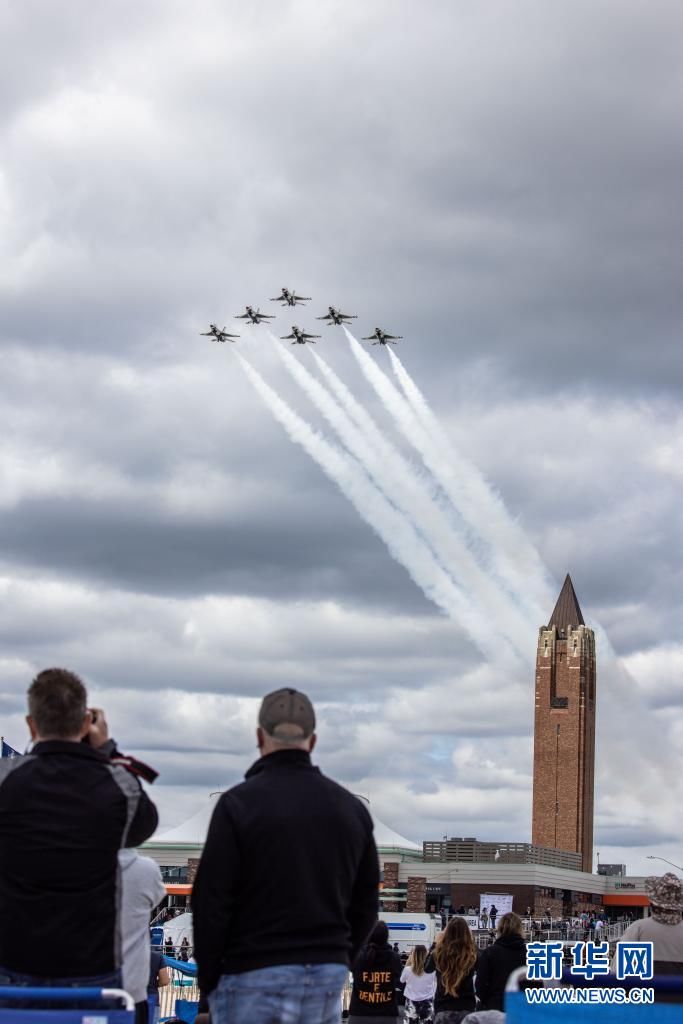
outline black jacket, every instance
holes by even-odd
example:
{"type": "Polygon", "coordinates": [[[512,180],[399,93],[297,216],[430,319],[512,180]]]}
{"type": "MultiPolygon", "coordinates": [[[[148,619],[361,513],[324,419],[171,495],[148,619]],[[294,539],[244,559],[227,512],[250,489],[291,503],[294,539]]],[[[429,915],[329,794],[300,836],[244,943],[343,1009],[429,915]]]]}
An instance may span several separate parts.
{"type": "Polygon", "coordinates": [[[522,936],[513,934],[500,937],[480,954],[475,985],[476,993],[482,1009],[490,1009],[503,1010],[505,988],[510,973],[517,968],[526,965],[526,944],[522,936]]]}
{"type": "Polygon", "coordinates": [[[353,987],[349,1010],[350,1016],[385,1017],[397,1017],[398,1013],[396,993],[402,971],[402,963],[400,957],[388,943],[381,946],[368,946],[363,949],[353,966],[353,987]]]}
{"type": "Polygon", "coordinates": [[[30,755],[0,761],[0,922],[0,967],[44,978],[85,977],[108,973],[120,965],[120,936],[118,926],[118,849],[139,844],[151,835],[157,826],[157,810],[129,770],[111,762],[107,752],[79,742],[49,741],[37,743],[30,755]]]}
{"type": "Polygon", "coordinates": [[[223,973],[238,973],[281,964],[338,963],[350,965],[377,919],[379,868],[370,815],[359,799],[321,774],[305,751],[292,749],[275,752],[257,761],[247,773],[245,781],[223,794],[215,807],[192,893],[194,945],[201,990],[210,993],[223,973]]]}
{"type": "Polygon", "coordinates": [[[446,1011],[475,1010],[474,976],[479,967],[476,963],[469,973],[460,983],[457,997],[447,993],[443,985],[442,976],[437,968],[433,952],[427,958],[425,965],[425,973],[436,973],[437,979],[437,985],[434,1003],[435,1013],[446,1011]]]}

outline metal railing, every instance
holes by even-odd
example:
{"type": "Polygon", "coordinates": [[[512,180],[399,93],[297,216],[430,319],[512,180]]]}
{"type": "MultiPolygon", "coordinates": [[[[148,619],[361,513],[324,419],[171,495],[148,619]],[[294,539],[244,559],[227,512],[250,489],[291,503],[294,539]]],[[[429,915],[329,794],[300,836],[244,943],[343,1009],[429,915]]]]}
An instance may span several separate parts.
{"type": "MultiPolygon", "coordinates": [[[[601,942],[608,941],[612,947],[621,937],[628,926],[625,922],[610,923],[602,927],[599,934],[589,932],[587,936],[585,926],[560,929],[558,920],[551,922],[551,927],[541,927],[539,931],[535,932],[529,927],[529,921],[524,920],[524,938],[526,942],[537,941],[543,942],[560,941],[567,945],[586,940],[601,942]]],[[[495,937],[490,930],[480,930],[473,932],[474,941],[479,949],[484,949],[493,943],[495,937]]]]}

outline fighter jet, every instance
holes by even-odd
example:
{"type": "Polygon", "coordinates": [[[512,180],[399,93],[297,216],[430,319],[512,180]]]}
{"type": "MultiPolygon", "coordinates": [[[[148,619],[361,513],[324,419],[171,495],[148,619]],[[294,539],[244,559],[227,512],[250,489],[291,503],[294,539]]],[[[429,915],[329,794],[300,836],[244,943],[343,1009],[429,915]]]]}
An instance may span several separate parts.
{"type": "Polygon", "coordinates": [[[233,341],[241,336],[227,333],[225,329],[220,330],[215,323],[210,323],[208,332],[200,332],[201,336],[211,337],[212,341],[220,342],[224,343],[228,340],[233,341]]]}
{"type": "Polygon", "coordinates": [[[305,344],[308,342],[315,343],[314,339],[322,337],[320,336],[306,333],[297,326],[293,325],[291,334],[286,336],[281,336],[281,340],[287,340],[294,339],[291,344],[305,344]]]}
{"type": "Polygon", "coordinates": [[[316,319],[329,321],[329,325],[335,324],[336,325],[342,325],[346,322],[358,317],[355,315],[345,314],[330,306],[328,314],[320,317],[316,317],[316,319]]]}
{"type": "Polygon", "coordinates": [[[380,328],[376,326],[374,333],[367,337],[365,337],[361,340],[371,340],[373,345],[378,344],[385,345],[389,343],[395,344],[397,340],[401,340],[403,336],[393,336],[385,332],[380,328]]]}
{"type": "Polygon", "coordinates": [[[244,314],[236,315],[235,318],[248,320],[251,325],[258,325],[263,320],[271,319],[275,318],[274,315],[262,314],[258,308],[255,312],[252,306],[248,305],[245,307],[246,311],[244,314]]]}
{"type": "Polygon", "coordinates": [[[291,291],[287,288],[283,287],[279,296],[269,300],[280,302],[284,305],[292,306],[310,301],[310,297],[305,297],[297,295],[295,291],[291,291]]]}

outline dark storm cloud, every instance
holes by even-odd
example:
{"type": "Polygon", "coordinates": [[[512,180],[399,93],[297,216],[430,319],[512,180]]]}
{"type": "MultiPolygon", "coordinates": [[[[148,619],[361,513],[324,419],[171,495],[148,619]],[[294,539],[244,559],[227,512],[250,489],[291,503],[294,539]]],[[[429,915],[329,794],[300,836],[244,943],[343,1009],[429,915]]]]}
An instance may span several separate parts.
{"type": "Polygon", "coordinates": [[[388,558],[384,545],[348,512],[335,494],[316,506],[320,516],[330,504],[330,514],[326,522],[259,516],[256,510],[247,517],[212,523],[188,515],[176,520],[110,501],[104,505],[81,501],[27,500],[12,510],[0,512],[0,558],[15,568],[25,565],[51,574],[55,572],[140,592],[184,596],[203,594],[245,594],[275,598],[321,600],[333,598],[386,606],[387,610],[406,610],[416,614],[434,615],[433,605],[417,590],[404,569],[388,558]]]}

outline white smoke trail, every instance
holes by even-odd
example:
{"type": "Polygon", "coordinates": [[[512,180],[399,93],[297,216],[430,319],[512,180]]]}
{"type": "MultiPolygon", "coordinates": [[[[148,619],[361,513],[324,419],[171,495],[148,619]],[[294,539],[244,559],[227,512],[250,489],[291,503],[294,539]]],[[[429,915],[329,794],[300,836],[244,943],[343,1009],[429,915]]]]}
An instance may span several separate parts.
{"type": "Polygon", "coordinates": [[[424,429],[428,432],[432,430],[436,422],[424,396],[405,369],[399,358],[388,345],[387,350],[392,364],[392,368],[407,401],[411,407],[414,414],[420,421],[424,429]]]}
{"type": "MultiPolygon", "coordinates": [[[[522,619],[514,616],[499,590],[485,574],[454,529],[448,517],[435,499],[435,493],[428,481],[420,480],[404,456],[383,438],[375,423],[358,402],[350,396],[351,406],[363,425],[357,424],[319,381],[284,348],[279,347],[278,351],[288,371],[331,425],[346,448],[362,465],[375,484],[407,518],[429,546],[443,568],[470,596],[472,607],[471,620],[477,622],[477,631],[473,638],[480,646],[480,637],[489,635],[494,620],[501,637],[506,636],[513,651],[525,660],[529,657],[529,634],[522,619]]],[[[327,379],[336,384],[335,390],[339,398],[346,399],[344,386],[320,357],[316,357],[318,364],[325,368],[327,379]]]]}
{"type": "Polygon", "coordinates": [[[437,562],[429,549],[406,518],[392,506],[354,460],[331,444],[300,417],[277,395],[243,356],[234,352],[253,386],[275,418],[284,428],[292,441],[301,446],[337,485],[351,502],[361,516],[381,538],[396,561],[403,565],[417,584],[430,599],[456,621],[460,621],[486,656],[494,661],[498,660],[500,644],[493,631],[486,635],[481,634],[470,603],[437,562]]]}
{"type": "MultiPolygon", "coordinates": [[[[670,810],[679,804],[683,785],[680,772],[650,759],[640,759],[634,772],[634,751],[629,745],[614,740],[630,733],[633,721],[639,721],[640,749],[651,750],[664,743],[674,750],[676,746],[672,733],[652,716],[633,678],[616,655],[600,623],[592,622],[600,659],[599,688],[602,692],[597,720],[597,751],[596,766],[597,784],[596,825],[608,834],[632,831],[676,832],[675,816],[670,810]],[[610,708],[607,722],[600,707],[610,708]],[[628,786],[624,791],[621,781],[627,779],[628,786]]],[[[486,511],[484,537],[494,550],[499,546],[507,557],[509,573],[500,558],[496,561],[498,571],[517,594],[524,585],[533,586],[535,599],[549,609],[552,595],[546,569],[538,553],[522,528],[510,516],[500,498],[490,487],[478,468],[453,449],[424,397],[395,353],[388,350],[393,369],[413,413],[465,483],[472,503],[486,511]]],[[[532,609],[531,614],[536,614],[536,625],[544,621],[541,611],[532,609]]],[[[620,846],[618,838],[610,841],[620,846]]]]}
{"type": "MultiPolygon", "coordinates": [[[[651,750],[663,745],[672,750],[676,749],[675,737],[665,725],[651,715],[632,681],[601,636],[598,624],[593,624],[603,657],[600,675],[610,709],[608,726],[601,711],[598,718],[599,736],[597,766],[598,783],[597,826],[612,836],[610,844],[618,848],[624,824],[654,835],[677,834],[676,806],[680,803],[681,779],[678,762],[663,766],[637,756],[631,746],[614,738],[628,735],[636,720],[643,735],[642,749],[651,750]]],[[[464,595],[445,574],[419,536],[401,514],[381,494],[357,462],[328,443],[286,405],[239,354],[235,352],[257,391],[294,442],[301,445],[350,499],[363,519],[373,527],[396,560],[405,566],[416,583],[432,601],[468,629],[497,674],[508,671],[508,665],[501,666],[494,622],[488,647],[480,632],[480,621],[470,619],[470,595],[464,595]]],[[[379,428],[349,392],[350,401],[344,401],[344,385],[337,380],[339,390],[332,385],[336,375],[316,356],[319,366],[344,407],[368,437],[383,441],[379,428]]],[[[530,629],[530,637],[545,617],[539,614],[530,629]]],[[[417,692],[416,715],[420,716],[420,696],[417,692]]],[[[623,842],[631,847],[634,841],[625,835],[623,842]]]]}
{"type": "Polygon", "coordinates": [[[364,433],[366,437],[381,454],[388,455],[396,449],[387,442],[384,434],[372,416],[353,395],[350,390],[330,367],[322,357],[314,352],[310,352],[318,368],[336,398],[364,433]]]}
{"type": "Polygon", "coordinates": [[[547,570],[538,552],[523,530],[508,513],[501,498],[487,482],[477,467],[460,453],[446,436],[423,394],[403,365],[398,355],[389,349],[389,355],[394,373],[413,411],[427,432],[448,458],[449,462],[465,481],[463,487],[469,493],[471,503],[487,510],[487,528],[495,538],[495,544],[504,552],[509,568],[500,568],[501,575],[516,592],[522,587],[526,590],[533,585],[535,599],[547,606],[551,596],[547,570]]]}
{"type": "Polygon", "coordinates": [[[530,580],[528,589],[520,567],[514,565],[514,544],[507,543],[509,536],[510,518],[503,508],[503,517],[496,513],[501,504],[487,485],[480,487],[473,483],[468,474],[469,465],[454,455],[452,461],[439,449],[406,400],[348,330],[344,328],[353,353],[365,376],[376,392],[406,439],[419,453],[423,461],[468,527],[468,537],[475,550],[486,562],[485,568],[492,572],[507,591],[508,605],[515,615],[525,606],[525,628],[529,630],[529,623],[543,622],[548,611],[541,611],[541,604],[547,603],[545,591],[539,598],[537,581],[530,580]],[[484,541],[484,550],[477,546],[477,539],[484,541]],[[506,542],[504,547],[500,538],[504,538],[506,542]]]}

